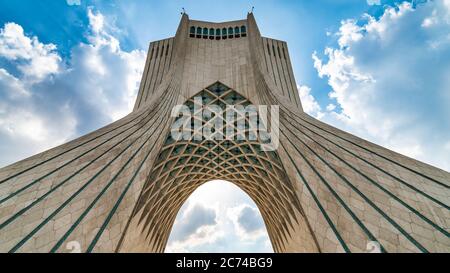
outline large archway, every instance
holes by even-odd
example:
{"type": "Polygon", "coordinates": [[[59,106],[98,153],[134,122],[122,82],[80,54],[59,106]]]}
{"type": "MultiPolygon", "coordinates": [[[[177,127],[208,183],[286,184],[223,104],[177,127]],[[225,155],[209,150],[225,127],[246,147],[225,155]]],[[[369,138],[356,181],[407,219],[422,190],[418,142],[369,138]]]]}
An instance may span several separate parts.
{"type": "Polygon", "coordinates": [[[196,139],[199,130],[195,127],[190,130],[188,139],[176,140],[169,134],[155,162],[146,182],[118,250],[126,252],[131,251],[164,252],[168,238],[178,212],[187,199],[198,187],[211,180],[228,180],[240,188],[257,204],[266,225],[273,248],[276,252],[297,251],[317,251],[313,236],[306,221],[295,190],[286,173],[277,151],[266,151],[261,147],[265,143],[261,139],[258,127],[253,127],[248,115],[235,111],[235,118],[231,124],[224,115],[199,114],[195,111],[202,111],[210,106],[219,106],[224,112],[229,105],[246,107],[252,104],[249,100],[223,84],[218,82],[201,91],[184,103],[191,112],[191,118],[183,121],[181,116],[173,120],[174,124],[199,122],[201,131],[207,128],[215,135],[222,134],[223,138],[196,139]],[[289,243],[296,241],[293,237],[302,238],[304,243],[294,243],[294,247],[289,243]],[[232,127],[232,138],[225,134],[232,127]],[[203,107],[196,107],[199,97],[203,107]],[[238,124],[245,124],[245,128],[239,128],[238,124]],[[237,134],[244,134],[245,138],[239,138],[237,134]],[[256,138],[248,137],[252,134],[256,135],[256,138]]]}
{"type": "Polygon", "coordinates": [[[230,182],[221,180],[210,181],[199,187],[188,199],[179,211],[169,237],[165,253],[171,253],[273,253],[273,249],[268,235],[265,223],[257,206],[251,198],[237,186],[230,182]]]}

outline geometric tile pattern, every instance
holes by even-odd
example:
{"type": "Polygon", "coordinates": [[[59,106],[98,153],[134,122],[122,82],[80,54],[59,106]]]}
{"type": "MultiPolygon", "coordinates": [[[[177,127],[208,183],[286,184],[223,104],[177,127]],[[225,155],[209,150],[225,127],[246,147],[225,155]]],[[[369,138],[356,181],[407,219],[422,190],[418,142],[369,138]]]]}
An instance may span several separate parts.
{"type": "MultiPolygon", "coordinates": [[[[259,206],[266,222],[266,226],[275,236],[271,238],[275,247],[284,243],[282,237],[290,236],[288,226],[292,226],[291,220],[294,216],[294,210],[301,212],[293,187],[288,178],[278,155],[275,151],[262,151],[260,138],[250,141],[249,134],[254,133],[259,136],[259,129],[250,127],[249,116],[234,110],[234,114],[237,118],[231,124],[227,123],[225,112],[227,105],[236,105],[247,106],[252,103],[241,95],[219,82],[199,92],[184,104],[190,108],[192,119],[186,121],[193,124],[195,119],[204,124],[199,129],[200,134],[204,127],[220,118],[221,127],[216,128],[215,134],[222,135],[221,140],[194,140],[195,133],[191,126],[191,139],[175,141],[170,134],[156,160],[143,191],[136,211],[143,210],[139,220],[145,222],[144,228],[147,232],[147,236],[153,236],[170,233],[171,222],[181,206],[194,190],[206,182],[217,179],[226,180],[235,184],[247,193],[259,206]],[[225,114],[218,116],[213,116],[209,119],[202,117],[201,107],[194,112],[194,97],[201,97],[203,108],[209,105],[219,105],[225,114]],[[244,118],[245,130],[240,132],[236,126],[244,118]],[[225,135],[230,128],[235,132],[227,141],[225,135]],[[237,140],[237,133],[245,134],[245,140],[237,140]],[[160,232],[155,232],[156,228],[165,229],[160,232]]],[[[150,238],[157,241],[158,247],[163,249],[166,238],[150,238]]]]}

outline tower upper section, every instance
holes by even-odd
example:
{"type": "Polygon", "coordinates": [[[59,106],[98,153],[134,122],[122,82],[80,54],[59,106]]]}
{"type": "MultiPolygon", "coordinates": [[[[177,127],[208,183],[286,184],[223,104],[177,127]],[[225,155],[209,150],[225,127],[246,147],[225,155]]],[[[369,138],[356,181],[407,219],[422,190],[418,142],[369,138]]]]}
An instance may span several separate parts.
{"type": "Polygon", "coordinates": [[[176,80],[180,87],[180,94],[185,98],[189,98],[199,90],[215,82],[219,81],[239,92],[257,104],[262,104],[263,100],[259,91],[261,82],[284,100],[290,102],[293,106],[301,109],[301,105],[286,42],[268,38],[261,36],[253,16],[250,12],[247,19],[217,23],[194,20],[190,20],[187,14],[183,15],[175,37],[152,42],[150,44],[144,72],[135,109],[139,109],[160,92],[159,88],[167,88],[167,82],[176,80]]]}

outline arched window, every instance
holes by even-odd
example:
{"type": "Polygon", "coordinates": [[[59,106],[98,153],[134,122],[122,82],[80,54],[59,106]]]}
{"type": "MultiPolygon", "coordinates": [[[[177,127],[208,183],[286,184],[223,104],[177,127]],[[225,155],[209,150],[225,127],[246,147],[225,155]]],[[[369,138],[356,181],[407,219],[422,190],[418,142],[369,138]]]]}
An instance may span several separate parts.
{"type": "Polygon", "coordinates": [[[222,30],[222,39],[227,39],[227,30],[228,29],[224,28],[222,30]]]}
{"type": "Polygon", "coordinates": [[[213,28],[210,28],[209,31],[209,39],[214,39],[214,35],[215,31],[213,28]]]}
{"type": "Polygon", "coordinates": [[[208,36],[208,28],[203,28],[203,37],[205,40],[208,36]]]}
{"type": "Polygon", "coordinates": [[[228,29],[228,36],[229,38],[233,38],[233,32],[234,34],[233,30],[233,29],[234,28],[230,27],[228,29]]]}
{"type": "Polygon", "coordinates": [[[201,38],[202,30],[202,28],[201,27],[197,27],[196,39],[197,38],[201,38]]]}
{"type": "Polygon", "coordinates": [[[221,30],[220,29],[216,29],[215,32],[216,40],[220,40],[221,36],[221,30]]]}
{"type": "Polygon", "coordinates": [[[190,29],[190,37],[195,37],[195,26],[192,26],[190,29]]]}
{"type": "Polygon", "coordinates": [[[235,29],[235,37],[239,38],[240,36],[240,28],[239,27],[235,27],[234,31],[235,29]]]}
{"type": "Polygon", "coordinates": [[[241,26],[241,33],[242,37],[246,37],[247,33],[246,35],[246,27],[245,26],[241,26]]]}

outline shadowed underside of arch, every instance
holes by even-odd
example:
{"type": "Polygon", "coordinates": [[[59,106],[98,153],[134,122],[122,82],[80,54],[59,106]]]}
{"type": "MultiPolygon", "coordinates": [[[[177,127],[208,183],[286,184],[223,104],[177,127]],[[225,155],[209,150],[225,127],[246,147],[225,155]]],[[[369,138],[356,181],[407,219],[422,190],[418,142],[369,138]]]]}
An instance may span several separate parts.
{"type": "MultiPolygon", "coordinates": [[[[248,106],[252,103],[237,92],[218,82],[198,93],[184,104],[190,109],[191,117],[181,122],[191,125],[198,121],[202,127],[189,129],[190,139],[176,140],[169,134],[156,160],[145,185],[133,214],[132,225],[127,232],[140,235],[138,241],[147,243],[147,251],[163,252],[179,209],[193,192],[200,186],[211,180],[226,180],[238,186],[252,198],[260,210],[275,251],[286,251],[286,243],[293,235],[293,231],[298,229],[300,220],[302,228],[309,227],[302,217],[304,215],[293,186],[287,175],[279,156],[276,151],[264,151],[258,128],[252,127],[248,115],[232,108],[235,119],[228,121],[226,112],[227,106],[248,106]],[[212,128],[214,138],[208,140],[203,137],[201,141],[194,139],[196,133],[201,135],[205,127],[212,128]],[[219,106],[223,113],[206,117],[203,113],[207,106],[219,106]],[[196,108],[195,98],[201,98],[201,105],[196,108]],[[243,130],[237,129],[237,124],[245,124],[243,130]],[[258,137],[254,139],[249,136],[253,133],[258,137]],[[227,130],[231,129],[232,133],[227,136],[227,130]],[[215,127],[217,120],[219,125],[215,127]],[[238,135],[242,136],[239,141],[238,135]]],[[[128,243],[126,238],[121,251],[137,251],[138,242],[128,243]]],[[[309,229],[303,232],[313,239],[309,229]]],[[[178,117],[173,123],[179,122],[182,117],[178,117]]]]}

